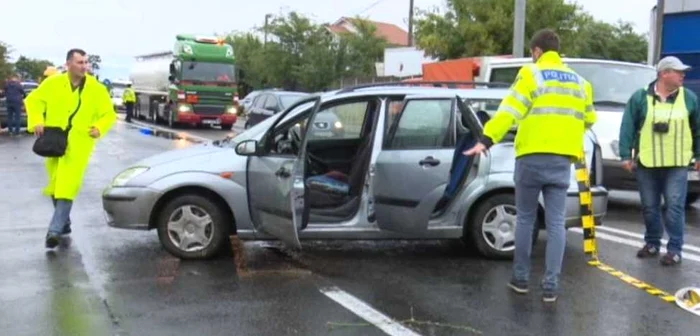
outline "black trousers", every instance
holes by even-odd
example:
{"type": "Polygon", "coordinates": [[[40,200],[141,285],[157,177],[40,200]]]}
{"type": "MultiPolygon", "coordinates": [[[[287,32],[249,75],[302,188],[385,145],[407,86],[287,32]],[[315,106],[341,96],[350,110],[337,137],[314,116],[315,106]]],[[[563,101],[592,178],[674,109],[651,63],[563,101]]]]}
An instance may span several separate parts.
{"type": "Polygon", "coordinates": [[[129,122],[130,122],[133,116],[134,109],[134,105],[136,105],[132,102],[127,102],[125,103],[126,111],[126,121],[129,122]]]}

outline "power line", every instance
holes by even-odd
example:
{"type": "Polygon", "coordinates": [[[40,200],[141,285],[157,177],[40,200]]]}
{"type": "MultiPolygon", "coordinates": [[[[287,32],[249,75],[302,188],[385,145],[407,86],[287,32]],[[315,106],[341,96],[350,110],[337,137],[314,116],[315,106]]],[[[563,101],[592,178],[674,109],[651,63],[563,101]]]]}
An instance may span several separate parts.
{"type": "Polygon", "coordinates": [[[376,6],[384,1],[385,0],[377,0],[369,6],[356,14],[356,15],[360,15],[363,14],[376,6]]]}

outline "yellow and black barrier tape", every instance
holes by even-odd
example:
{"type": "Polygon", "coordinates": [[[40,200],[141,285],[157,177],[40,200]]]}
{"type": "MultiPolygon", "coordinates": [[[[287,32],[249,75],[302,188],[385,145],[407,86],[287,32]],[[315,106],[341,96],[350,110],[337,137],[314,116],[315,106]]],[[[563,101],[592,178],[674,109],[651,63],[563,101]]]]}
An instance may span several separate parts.
{"type": "Polygon", "coordinates": [[[666,302],[675,303],[675,296],[656,287],[633,277],[610,266],[600,261],[598,254],[598,248],[595,233],[595,222],[593,208],[593,200],[590,188],[590,176],[586,164],[585,155],[583,155],[574,163],[576,180],[578,184],[579,195],[580,213],[582,221],[584,253],[589,257],[588,264],[613,276],[632,286],[645,291],[649,294],[657,297],[666,302]]]}

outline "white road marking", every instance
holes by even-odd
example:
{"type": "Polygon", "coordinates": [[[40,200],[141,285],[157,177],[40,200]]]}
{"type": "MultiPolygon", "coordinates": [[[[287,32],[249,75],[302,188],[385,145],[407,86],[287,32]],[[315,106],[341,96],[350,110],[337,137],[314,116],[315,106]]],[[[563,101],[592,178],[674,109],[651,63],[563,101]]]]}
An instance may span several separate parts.
{"type": "Polygon", "coordinates": [[[320,288],[321,293],[322,293],[352,312],[375,326],[389,335],[396,336],[400,335],[405,336],[421,336],[419,334],[388,317],[352,295],[336,287],[320,288]]]}
{"type": "MultiPolygon", "coordinates": [[[[644,235],[634,232],[618,229],[606,226],[597,226],[595,230],[606,231],[612,233],[623,235],[631,237],[640,239],[644,240],[644,235]]],[[[693,251],[699,253],[700,253],[700,248],[689,244],[683,244],[683,250],[693,251]]],[[[661,242],[663,245],[667,245],[667,240],[662,238],[661,242]]]]}
{"type": "MultiPolygon", "coordinates": [[[[612,235],[600,232],[596,232],[596,238],[597,238],[635,247],[640,248],[644,245],[643,241],[627,239],[612,235]]],[[[689,260],[697,262],[700,262],[700,256],[690,253],[684,252],[682,255],[683,260],[689,260]]],[[[583,234],[582,228],[571,228],[570,230],[579,234],[583,234]]],[[[663,245],[661,248],[661,253],[666,253],[666,249],[663,245]]]]}

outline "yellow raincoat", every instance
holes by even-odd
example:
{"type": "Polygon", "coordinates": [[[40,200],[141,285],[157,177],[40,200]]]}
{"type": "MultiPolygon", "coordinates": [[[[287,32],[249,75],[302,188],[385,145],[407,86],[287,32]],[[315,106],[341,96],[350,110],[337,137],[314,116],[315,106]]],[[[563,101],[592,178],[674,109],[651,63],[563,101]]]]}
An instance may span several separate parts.
{"type": "MultiPolygon", "coordinates": [[[[59,158],[47,158],[46,165],[48,176],[48,184],[44,191],[47,196],[52,196],[58,199],[74,200],[80,189],[87,166],[97,140],[88,135],[92,125],[100,130],[100,138],[105,136],[115,123],[117,117],[109,94],[105,87],[92,76],[88,75],[83,89],[81,107],[72,120],[72,128],[68,136],[68,144],[65,155],[59,158]]],[[[49,126],[67,128],[68,119],[78,105],[78,87],[72,92],[70,79],[67,73],[53,75],[47,78],[33,91],[24,99],[28,118],[28,130],[33,133],[35,125],[43,124],[49,126]]]]}

